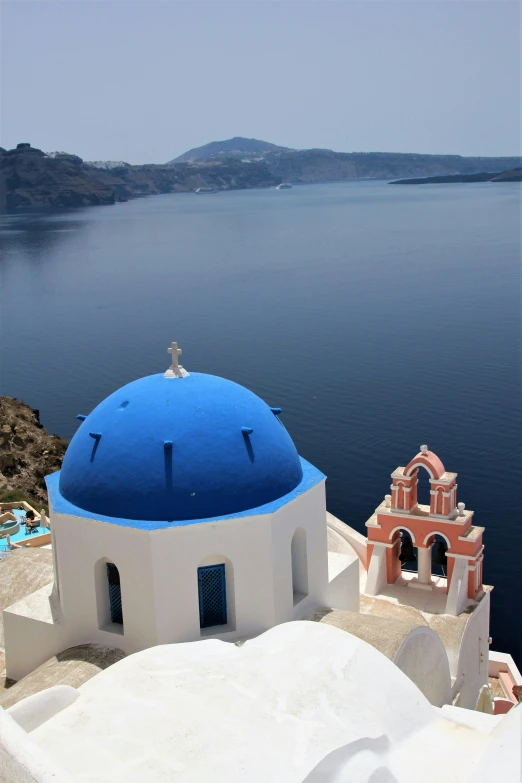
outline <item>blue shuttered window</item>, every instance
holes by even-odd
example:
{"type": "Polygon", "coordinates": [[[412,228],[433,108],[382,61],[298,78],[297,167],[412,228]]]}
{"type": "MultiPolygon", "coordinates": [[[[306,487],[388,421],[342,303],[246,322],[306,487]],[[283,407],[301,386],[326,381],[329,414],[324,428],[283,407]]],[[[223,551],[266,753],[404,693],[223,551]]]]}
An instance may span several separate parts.
{"type": "Polygon", "coordinates": [[[226,586],[225,568],[224,564],[210,566],[198,567],[198,587],[199,599],[200,627],[205,628],[218,625],[225,625],[227,621],[226,586]]]}
{"type": "Polygon", "coordinates": [[[121,595],[120,578],[118,569],[113,563],[106,563],[109,596],[111,620],[114,623],[119,624],[123,624],[123,619],[121,595]]]}

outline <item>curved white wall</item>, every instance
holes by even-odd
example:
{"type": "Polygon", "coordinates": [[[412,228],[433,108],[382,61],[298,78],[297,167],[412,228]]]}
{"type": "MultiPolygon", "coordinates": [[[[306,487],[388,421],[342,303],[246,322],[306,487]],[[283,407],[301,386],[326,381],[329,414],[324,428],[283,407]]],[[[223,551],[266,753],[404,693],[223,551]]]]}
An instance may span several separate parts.
{"type": "Polygon", "coordinates": [[[411,631],[404,639],[395,657],[394,662],[417,686],[432,705],[439,706],[449,702],[451,691],[451,678],[448,659],[444,645],[438,635],[427,626],[420,626],[411,631]]]}

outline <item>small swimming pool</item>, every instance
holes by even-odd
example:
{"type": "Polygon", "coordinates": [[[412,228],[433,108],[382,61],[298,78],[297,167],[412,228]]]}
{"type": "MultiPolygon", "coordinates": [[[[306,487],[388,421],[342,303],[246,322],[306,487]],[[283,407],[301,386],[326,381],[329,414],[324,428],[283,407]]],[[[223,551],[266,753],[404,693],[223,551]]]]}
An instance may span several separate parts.
{"type": "Polygon", "coordinates": [[[16,517],[17,521],[21,523],[25,523],[26,511],[23,509],[11,508],[13,509],[9,509],[14,515],[16,517]]]}
{"type": "MultiPolygon", "coordinates": [[[[33,528],[31,532],[26,531],[25,522],[26,513],[25,509],[17,508],[10,509],[3,509],[6,511],[11,511],[20,524],[20,530],[15,534],[10,536],[10,541],[13,543],[20,543],[20,542],[38,535],[49,532],[48,528],[39,527],[37,528],[33,528]]],[[[0,551],[7,550],[7,540],[5,536],[0,538],[0,551]]]]}

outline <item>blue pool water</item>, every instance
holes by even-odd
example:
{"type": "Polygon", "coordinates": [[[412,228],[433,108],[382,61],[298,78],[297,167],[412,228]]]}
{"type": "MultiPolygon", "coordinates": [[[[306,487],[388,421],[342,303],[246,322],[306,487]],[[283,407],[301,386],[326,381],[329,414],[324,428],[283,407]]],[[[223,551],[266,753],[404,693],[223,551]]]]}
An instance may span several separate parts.
{"type": "MultiPolygon", "coordinates": [[[[33,529],[31,533],[26,532],[25,522],[26,510],[13,508],[14,509],[9,509],[14,515],[20,523],[20,530],[15,534],[10,536],[11,543],[19,543],[34,536],[48,532],[47,528],[42,528],[40,527],[33,529]]],[[[0,538],[0,550],[7,550],[7,540],[5,536],[0,538]]]]}

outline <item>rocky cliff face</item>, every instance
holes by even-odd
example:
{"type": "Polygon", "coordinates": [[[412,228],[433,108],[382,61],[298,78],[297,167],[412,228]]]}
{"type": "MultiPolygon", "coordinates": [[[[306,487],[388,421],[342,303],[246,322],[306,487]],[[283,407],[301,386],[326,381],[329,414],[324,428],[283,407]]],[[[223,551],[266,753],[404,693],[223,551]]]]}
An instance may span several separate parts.
{"type": "Polygon", "coordinates": [[[235,158],[188,163],[153,165],[132,165],[122,162],[104,165],[100,162],[86,163],[78,156],[62,152],[47,154],[24,143],[11,151],[0,151],[0,211],[11,211],[21,208],[88,206],[102,204],[112,204],[118,199],[181,191],[191,191],[201,187],[212,187],[222,190],[264,187],[278,184],[277,176],[271,173],[264,161],[245,163],[235,158]]]}
{"type": "Polygon", "coordinates": [[[185,161],[218,161],[233,157],[245,166],[245,158],[266,164],[268,171],[280,182],[306,183],[354,179],[390,179],[444,175],[474,174],[481,172],[497,172],[520,167],[520,159],[515,157],[508,158],[464,157],[457,155],[436,155],[374,152],[366,153],[344,153],[326,149],[313,149],[297,150],[278,146],[260,140],[237,137],[225,141],[215,142],[188,151],[171,162],[185,161]]]}
{"type": "Polygon", "coordinates": [[[237,157],[223,157],[161,165],[148,165],[134,166],[127,164],[117,165],[111,168],[102,168],[97,164],[82,164],[92,176],[115,192],[116,198],[195,190],[200,187],[211,187],[224,190],[275,186],[281,182],[308,183],[357,179],[392,179],[401,177],[471,174],[487,171],[496,172],[519,165],[518,158],[463,158],[459,156],[446,156],[382,153],[337,153],[327,150],[267,151],[261,158],[247,162],[237,157]]]}
{"type": "Polygon", "coordinates": [[[183,163],[159,165],[145,165],[135,166],[127,164],[109,169],[89,168],[89,174],[114,191],[116,198],[141,196],[162,193],[191,191],[201,187],[209,187],[224,190],[266,187],[278,184],[277,175],[271,173],[265,161],[257,161],[250,163],[243,163],[239,160],[231,158],[222,160],[213,160],[191,163],[183,163]]]}
{"type": "Polygon", "coordinates": [[[14,398],[0,396],[0,497],[7,492],[18,490],[22,492],[37,504],[37,511],[40,503],[47,505],[47,493],[43,477],[59,469],[68,443],[55,435],[50,435],[40,423],[38,410],[32,409],[26,404],[14,398]]]}
{"type": "Polygon", "coordinates": [[[338,153],[327,150],[303,150],[301,151],[287,151],[277,154],[268,154],[264,158],[270,172],[282,180],[297,183],[344,180],[356,178],[381,179],[385,180],[409,177],[422,177],[442,175],[473,174],[480,172],[498,172],[520,166],[520,158],[495,158],[463,157],[455,155],[432,155],[389,153],[338,153]]]}
{"type": "Polygon", "coordinates": [[[112,190],[92,176],[83,167],[83,162],[80,157],[63,153],[50,157],[40,150],[26,145],[20,145],[14,150],[0,152],[0,211],[8,211],[22,207],[62,207],[107,204],[114,203],[114,194],[112,190]]]}

